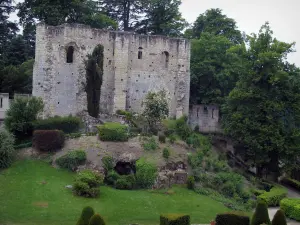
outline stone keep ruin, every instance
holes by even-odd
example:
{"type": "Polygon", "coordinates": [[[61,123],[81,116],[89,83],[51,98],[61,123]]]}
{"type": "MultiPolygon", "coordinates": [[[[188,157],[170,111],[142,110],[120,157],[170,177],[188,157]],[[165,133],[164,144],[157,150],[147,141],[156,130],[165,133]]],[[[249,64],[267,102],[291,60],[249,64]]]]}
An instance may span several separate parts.
{"type": "Polygon", "coordinates": [[[136,112],[142,112],[142,102],[148,92],[165,90],[168,98],[170,116],[179,117],[184,114],[188,115],[189,109],[190,65],[190,44],[189,40],[159,36],[138,35],[134,33],[93,29],[85,25],[73,24],[66,24],[58,26],[50,26],[38,23],[36,31],[36,50],[33,77],[33,95],[42,97],[45,103],[44,116],[79,114],[87,111],[88,105],[88,97],[92,96],[92,104],[97,104],[101,113],[112,114],[118,109],[136,112]],[[87,82],[86,73],[87,75],[86,61],[96,48],[103,50],[98,55],[97,59],[102,61],[96,69],[103,75],[100,82],[87,82]],[[93,83],[92,87],[88,87],[87,83],[93,83]]]}

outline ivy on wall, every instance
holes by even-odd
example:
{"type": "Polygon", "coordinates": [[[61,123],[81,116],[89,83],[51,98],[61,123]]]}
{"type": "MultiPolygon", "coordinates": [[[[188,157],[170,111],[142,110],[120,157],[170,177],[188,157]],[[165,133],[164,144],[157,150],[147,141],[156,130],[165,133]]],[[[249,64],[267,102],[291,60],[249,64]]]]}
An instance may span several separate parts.
{"type": "Polygon", "coordinates": [[[97,45],[94,49],[92,53],[87,56],[88,58],[85,63],[86,67],[86,86],[85,90],[87,94],[88,112],[90,116],[97,118],[99,114],[100,108],[100,101],[101,89],[103,78],[103,69],[104,49],[102,45],[97,45]]]}

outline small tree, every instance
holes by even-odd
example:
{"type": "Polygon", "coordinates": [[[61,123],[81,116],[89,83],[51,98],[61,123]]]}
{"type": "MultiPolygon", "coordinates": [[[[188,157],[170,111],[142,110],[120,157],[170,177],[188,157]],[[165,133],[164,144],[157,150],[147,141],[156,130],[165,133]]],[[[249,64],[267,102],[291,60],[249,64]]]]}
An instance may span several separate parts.
{"type": "Polygon", "coordinates": [[[14,139],[13,135],[6,130],[2,128],[0,128],[0,169],[9,167],[13,161],[15,154],[14,143],[14,139]]]}
{"type": "Polygon", "coordinates": [[[142,104],[144,107],[143,115],[146,119],[151,130],[153,131],[157,125],[158,122],[167,117],[169,112],[168,103],[166,97],[166,93],[164,90],[156,93],[152,92],[149,92],[146,97],[142,104]]]}
{"type": "Polygon", "coordinates": [[[265,224],[270,225],[271,223],[269,217],[267,206],[265,202],[263,201],[259,201],[256,207],[255,213],[254,214],[252,218],[251,225],[258,225],[265,224]]]}
{"type": "Polygon", "coordinates": [[[84,208],[83,209],[81,215],[76,225],[89,225],[89,222],[91,218],[94,214],[94,211],[92,207],[88,206],[84,208]]]}
{"type": "Polygon", "coordinates": [[[32,135],[33,126],[33,122],[37,119],[38,114],[42,112],[44,106],[43,102],[41,98],[34,97],[28,98],[21,97],[14,99],[14,100],[11,105],[7,112],[4,122],[7,129],[11,132],[19,139],[32,135]]]}

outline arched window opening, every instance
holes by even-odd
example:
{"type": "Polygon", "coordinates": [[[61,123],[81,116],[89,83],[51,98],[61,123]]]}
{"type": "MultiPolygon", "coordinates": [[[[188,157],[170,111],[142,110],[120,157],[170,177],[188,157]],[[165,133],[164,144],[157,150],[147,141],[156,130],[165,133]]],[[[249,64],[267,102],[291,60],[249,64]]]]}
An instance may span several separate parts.
{"type": "Polygon", "coordinates": [[[163,53],[164,59],[165,67],[167,70],[169,63],[169,53],[166,51],[164,51],[163,53]]]}
{"type": "Polygon", "coordinates": [[[138,59],[142,59],[142,52],[143,48],[141,47],[139,47],[138,55],[138,59]]]}
{"type": "Polygon", "coordinates": [[[74,48],[73,46],[69,46],[67,50],[67,63],[73,63],[74,48]]]}

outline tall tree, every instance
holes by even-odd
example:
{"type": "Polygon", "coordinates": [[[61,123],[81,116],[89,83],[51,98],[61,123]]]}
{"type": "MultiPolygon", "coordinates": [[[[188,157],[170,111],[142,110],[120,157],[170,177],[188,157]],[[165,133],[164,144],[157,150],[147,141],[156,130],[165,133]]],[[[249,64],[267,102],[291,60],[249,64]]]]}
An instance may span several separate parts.
{"type": "Polygon", "coordinates": [[[138,32],[142,33],[158,35],[181,36],[183,29],[189,24],[182,17],[181,13],[179,11],[179,7],[181,4],[181,0],[151,0],[148,5],[145,11],[145,18],[136,24],[138,32]]]}
{"type": "Polygon", "coordinates": [[[291,44],[278,41],[272,37],[272,32],[267,22],[261,29],[258,35],[250,35],[248,43],[249,47],[246,52],[245,57],[239,57],[246,69],[238,81],[236,86],[230,93],[223,110],[224,115],[223,120],[224,131],[247,148],[247,159],[257,167],[258,175],[262,176],[262,171],[266,170],[273,174],[275,179],[279,174],[279,161],[284,162],[289,162],[284,165],[295,165],[295,162],[300,152],[300,77],[299,70],[294,66],[287,63],[286,58],[287,54],[293,51],[294,42],[291,44]]]}
{"type": "Polygon", "coordinates": [[[243,41],[242,35],[241,33],[237,28],[236,22],[234,19],[230,18],[223,14],[221,9],[217,8],[218,9],[210,9],[208,10],[204,13],[199,16],[194,23],[191,29],[186,30],[186,36],[190,38],[200,38],[203,33],[208,33],[216,35],[219,35],[227,37],[230,41],[236,44],[242,43],[243,41]]]}

